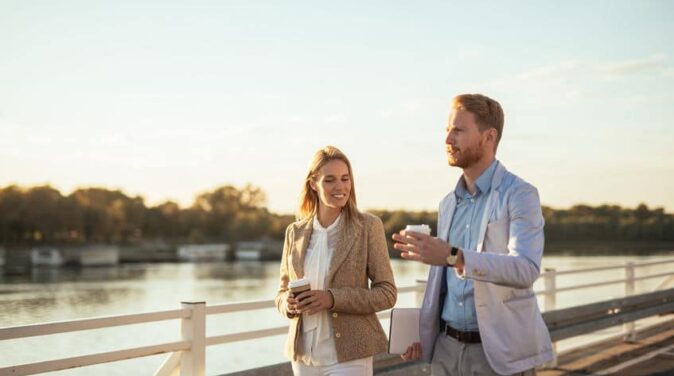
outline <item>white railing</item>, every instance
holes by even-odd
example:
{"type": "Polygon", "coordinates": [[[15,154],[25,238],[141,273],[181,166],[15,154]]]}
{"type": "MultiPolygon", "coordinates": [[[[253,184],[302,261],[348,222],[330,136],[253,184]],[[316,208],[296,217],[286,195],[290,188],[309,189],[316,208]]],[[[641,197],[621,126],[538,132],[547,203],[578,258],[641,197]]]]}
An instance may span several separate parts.
{"type": "MultiPolygon", "coordinates": [[[[181,340],[153,345],[119,350],[115,351],[12,366],[0,368],[0,375],[27,375],[161,354],[169,354],[154,376],[201,376],[205,374],[205,347],[210,346],[286,334],[288,326],[281,326],[264,329],[207,337],[205,328],[207,315],[213,315],[272,308],[276,307],[273,300],[259,300],[248,302],[243,302],[206,306],[206,302],[184,302],[181,309],[146,313],[49,323],[4,328],[0,328],[0,340],[7,340],[61,333],[170,320],[181,320],[181,340]]],[[[536,291],[536,295],[544,295],[544,311],[555,310],[557,293],[621,283],[625,283],[625,296],[634,294],[636,281],[665,277],[655,290],[662,289],[674,283],[674,267],[668,272],[636,277],[635,269],[642,267],[674,263],[674,258],[654,262],[638,263],[629,262],[624,265],[607,266],[559,271],[547,268],[541,275],[544,281],[544,289],[536,291]],[[625,278],[593,283],[557,288],[557,276],[621,269],[625,270],[625,278]]],[[[415,285],[397,288],[399,293],[416,293],[417,306],[421,304],[426,281],[418,279],[415,285]]],[[[634,338],[634,323],[629,323],[624,326],[623,332],[626,338],[634,338]]],[[[380,319],[389,318],[389,310],[378,313],[380,319]]]]}
{"type": "MultiPolygon", "coordinates": [[[[663,289],[670,285],[674,284],[674,268],[670,268],[668,272],[636,277],[635,274],[636,269],[649,266],[657,265],[659,266],[674,263],[674,259],[651,262],[638,263],[630,262],[620,265],[582,268],[578,269],[559,271],[553,268],[546,268],[541,275],[544,282],[544,290],[536,291],[536,295],[544,295],[544,311],[551,311],[556,309],[557,294],[563,292],[604,286],[625,283],[625,296],[632,296],[635,292],[635,282],[644,280],[664,277],[663,281],[654,289],[657,290],[663,289]],[[624,270],[624,278],[585,284],[569,286],[561,288],[557,288],[557,276],[605,271],[612,270],[624,270]]],[[[630,322],[623,325],[623,339],[630,341],[634,341],[636,334],[634,322],[630,322]]],[[[548,366],[557,366],[557,344],[553,342],[553,350],[555,354],[555,358],[548,366]]]]}

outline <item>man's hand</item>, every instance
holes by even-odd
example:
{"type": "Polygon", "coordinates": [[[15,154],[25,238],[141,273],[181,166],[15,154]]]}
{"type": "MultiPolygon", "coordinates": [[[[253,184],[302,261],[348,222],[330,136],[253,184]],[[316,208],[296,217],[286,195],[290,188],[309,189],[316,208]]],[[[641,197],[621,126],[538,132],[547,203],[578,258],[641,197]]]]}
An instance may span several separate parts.
{"type": "MultiPolygon", "coordinates": [[[[394,248],[400,251],[403,258],[418,261],[430,265],[438,265],[443,266],[447,265],[446,259],[450,254],[451,250],[451,246],[447,243],[435,237],[421,233],[403,230],[397,234],[393,234],[394,248]]],[[[463,268],[463,259],[459,249],[459,256],[455,268],[463,268]]]]}
{"type": "Polygon", "coordinates": [[[300,293],[296,298],[297,302],[296,308],[298,312],[296,313],[303,313],[312,314],[332,308],[334,304],[334,299],[332,295],[329,291],[319,290],[311,290],[300,293]]]}
{"type": "Polygon", "coordinates": [[[407,348],[407,349],[405,353],[401,355],[401,358],[406,361],[415,360],[420,360],[422,356],[422,350],[420,342],[416,342],[407,348]]]}

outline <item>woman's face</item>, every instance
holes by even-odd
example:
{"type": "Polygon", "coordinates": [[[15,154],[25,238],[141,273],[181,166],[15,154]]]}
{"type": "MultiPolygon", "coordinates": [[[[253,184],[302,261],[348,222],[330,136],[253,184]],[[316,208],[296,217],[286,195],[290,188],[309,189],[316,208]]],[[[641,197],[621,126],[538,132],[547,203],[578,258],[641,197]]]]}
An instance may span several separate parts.
{"type": "Polygon", "coordinates": [[[348,168],[345,162],[338,160],[332,160],[324,165],[318,172],[314,180],[310,182],[311,187],[317,194],[319,198],[320,206],[337,209],[341,209],[347,204],[351,190],[352,184],[348,168]]]}

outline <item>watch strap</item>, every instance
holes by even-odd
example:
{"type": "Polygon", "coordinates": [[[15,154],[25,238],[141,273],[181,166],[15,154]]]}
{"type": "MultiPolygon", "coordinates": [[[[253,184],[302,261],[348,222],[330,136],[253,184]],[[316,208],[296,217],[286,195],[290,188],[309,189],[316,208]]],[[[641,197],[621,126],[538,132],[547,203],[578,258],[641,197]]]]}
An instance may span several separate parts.
{"type": "Polygon", "coordinates": [[[456,265],[457,256],[459,248],[452,246],[450,253],[450,254],[446,259],[448,266],[454,267],[455,263],[456,265]]]}

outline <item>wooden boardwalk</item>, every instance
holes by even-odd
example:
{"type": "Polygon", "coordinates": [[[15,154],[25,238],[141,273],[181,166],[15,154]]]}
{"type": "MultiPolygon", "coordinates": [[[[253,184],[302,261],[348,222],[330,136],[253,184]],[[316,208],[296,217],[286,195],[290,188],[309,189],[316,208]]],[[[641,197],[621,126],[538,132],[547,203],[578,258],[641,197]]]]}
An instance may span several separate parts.
{"type": "MultiPolygon", "coordinates": [[[[609,340],[590,346],[571,351],[560,356],[558,360],[559,365],[555,368],[537,370],[537,376],[569,376],[610,375],[640,376],[644,375],[667,376],[674,376],[674,317],[671,320],[655,325],[637,333],[636,341],[632,342],[625,342],[620,339],[609,340]]],[[[404,362],[398,357],[379,353],[375,358],[375,375],[388,376],[427,376],[431,374],[429,365],[421,362],[404,362]]],[[[289,363],[285,363],[256,369],[227,374],[226,376],[293,376],[289,363]]]]}
{"type": "MultiPolygon", "coordinates": [[[[674,318],[639,333],[635,342],[625,342],[619,339],[602,342],[593,346],[581,348],[562,355],[558,360],[559,365],[555,368],[538,370],[536,375],[543,376],[568,376],[613,375],[638,376],[647,375],[666,376],[674,376],[674,318]]],[[[425,376],[430,375],[430,367],[425,364],[408,364],[400,363],[396,366],[376,370],[375,375],[396,376],[425,376]]]]}
{"type": "Polygon", "coordinates": [[[538,375],[545,376],[613,375],[628,375],[632,376],[647,375],[674,375],[674,319],[638,333],[635,342],[625,342],[621,340],[612,340],[593,346],[576,350],[565,354],[560,357],[556,368],[538,371],[538,375]]]}

